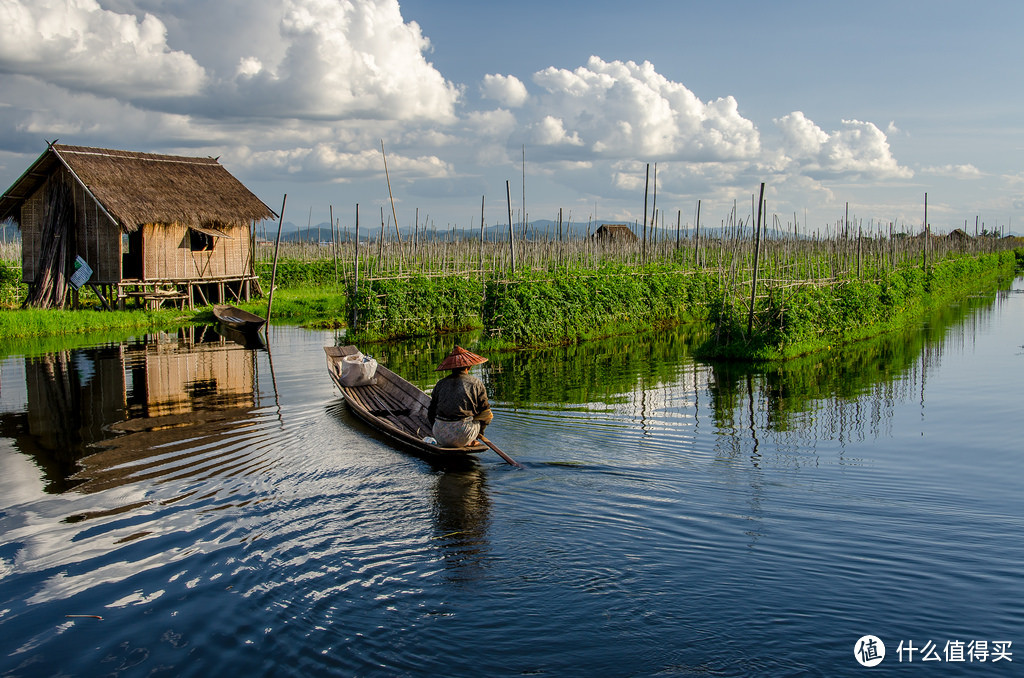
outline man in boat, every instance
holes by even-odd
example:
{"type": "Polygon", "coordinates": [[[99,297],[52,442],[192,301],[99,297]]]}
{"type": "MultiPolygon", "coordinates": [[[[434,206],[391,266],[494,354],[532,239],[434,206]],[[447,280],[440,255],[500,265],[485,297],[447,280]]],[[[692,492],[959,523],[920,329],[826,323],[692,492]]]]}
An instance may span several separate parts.
{"type": "Polygon", "coordinates": [[[450,374],[441,379],[434,387],[428,411],[428,419],[432,427],[433,435],[439,445],[445,447],[461,447],[473,444],[493,418],[483,381],[468,373],[470,366],[486,363],[487,359],[456,346],[450,354],[441,362],[436,371],[450,370],[450,374]]]}

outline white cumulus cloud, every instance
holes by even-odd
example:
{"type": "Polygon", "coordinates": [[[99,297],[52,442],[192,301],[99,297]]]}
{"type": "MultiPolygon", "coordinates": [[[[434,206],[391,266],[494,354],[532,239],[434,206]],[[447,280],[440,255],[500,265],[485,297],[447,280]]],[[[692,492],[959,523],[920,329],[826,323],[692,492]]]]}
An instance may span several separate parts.
{"type": "Polygon", "coordinates": [[[862,174],[879,178],[905,178],[913,175],[912,171],[899,165],[891,152],[886,135],[873,123],[854,120],[842,120],[840,129],[827,133],[798,110],[774,121],[783,136],[782,149],[787,162],[812,176],[821,175],[862,174]]]}
{"type": "Polygon", "coordinates": [[[140,20],[133,15],[104,10],[95,0],[0,0],[0,25],[4,29],[0,41],[0,72],[26,75],[73,90],[131,99],[191,95],[199,91],[206,81],[206,72],[189,54],[168,47],[165,23],[150,13],[140,20]]]}
{"type": "Polygon", "coordinates": [[[446,121],[454,118],[454,106],[460,95],[459,89],[444,78],[423,56],[431,45],[416,23],[403,21],[397,0],[285,0],[278,29],[280,43],[271,51],[284,54],[276,61],[257,53],[259,46],[254,44],[252,54],[240,55],[235,79],[236,99],[229,101],[240,114],[245,112],[282,117],[333,119],[356,117],[375,119],[427,119],[446,121]]]}
{"type": "MultiPolygon", "coordinates": [[[[330,143],[319,143],[314,146],[251,151],[243,147],[228,150],[222,159],[234,167],[257,168],[262,172],[274,171],[298,177],[321,178],[326,176],[337,182],[384,172],[383,159],[379,149],[366,149],[354,152],[330,143]]],[[[450,165],[436,156],[411,157],[388,152],[388,169],[392,176],[411,175],[420,177],[437,178],[447,177],[453,173],[450,165]]]]}
{"type": "Polygon", "coordinates": [[[527,89],[523,82],[514,76],[506,76],[498,74],[489,74],[484,77],[481,87],[483,97],[497,101],[500,105],[512,108],[519,107],[526,103],[529,97],[527,89]]]}
{"type": "Polygon", "coordinates": [[[535,130],[537,125],[551,128],[546,116],[560,121],[565,131],[564,137],[549,136],[551,144],[565,144],[566,139],[576,140],[595,155],[610,158],[658,157],[685,160],[739,160],[754,158],[760,150],[759,135],[753,123],[739,115],[736,99],[729,96],[704,103],[684,85],[669,80],[657,72],[652,64],[616,61],[607,62],[593,55],[586,64],[572,71],[551,67],[535,73],[533,80],[544,92],[537,97],[535,130]]]}
{"type": "Polygon", "coordinates": [[[532,142],[542,146],[568,145],[579,146],[583,143],[575,131],[571,134],[567,133],[562,120],[553,116],[548,115],[533,126],[532,142]]]}
{"type": "Polygon", "coordinates": [[[928,174],[965,179],[983,177],[982,172],[972,164],[948,164],[940,166],[932,166],[920,168],[922,172],[928,174]]]}

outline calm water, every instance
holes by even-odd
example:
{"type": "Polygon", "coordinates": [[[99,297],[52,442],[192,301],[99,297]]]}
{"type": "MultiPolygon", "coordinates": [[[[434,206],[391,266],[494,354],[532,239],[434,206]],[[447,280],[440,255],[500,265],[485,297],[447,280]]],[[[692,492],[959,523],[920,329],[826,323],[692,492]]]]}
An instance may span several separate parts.
{"type": "MultiPolygon", "coordinates": [[[[491,453],[450,468],[386,447],[352,419],[328,376],[322,346],[345,341],[336,333],[272,327],[269,350],[226,341],[207,329],[0,360],[0,676],[676,675],[856,675],[855,642],[866,633],[882,638],[888,653],[876,673],[1009,676],[1024,662],[1024,417],[1024,279],[1013,287],[944,311],[913,331],[768,373],[694,362],[687,330],[550,351],[496,355],[482,371],[497,412],[488,437],[527,467],[516,471],[491,453]],[[1009,640],[1010,661],[945,662],[944,649],[1009,640]],[[941,664],[897,652],[899,641],[937,648],[941,664]]],[[[454,339],[369,348],[381,361],[425,387],[454,339]]]]}

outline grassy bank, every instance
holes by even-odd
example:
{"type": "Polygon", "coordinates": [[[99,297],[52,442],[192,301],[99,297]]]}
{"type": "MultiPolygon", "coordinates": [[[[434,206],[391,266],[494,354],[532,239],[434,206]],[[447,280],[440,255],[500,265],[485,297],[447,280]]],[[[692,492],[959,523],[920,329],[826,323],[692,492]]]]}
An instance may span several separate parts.
{"type": "Polygon", "coordinates": [[[749,311],[750,282],[736,282],[741,276],[734,271],[727,275],[686,265],[665,263],[637,266],[606,264],[596,269],[581,267],[546,270],[520,269],[511,279],[489,278],[482,296],[478,279],[460,276],[434,277],[417,276],[364,282],[357,296],[349,297],[348,318],[354,313],[359,320],[351,333],[359,342],[423,335],[483,327],[482,345],[488,349],[548,346],[635,332],[682,322],[706,321],[712,330],[698,352],[704,358],[762,361],[784,360],[885,333],[916,321],[926,310],[990,286],[1014,273],[1024,259],[1024,249],[990,254],[948,253],[946,257],[925,267],[912,262],[819,281],[768,276],[755,296],[753,317],[749,311]]]}
{"type": "Polygon", "coordinates": [[[879,272],[875,278],[842,280],[826,285],[809,283],[770,288],[756,300],[752,316],[744,299],[722,297],[717,303],[717,309],[711,319],[715,329],[697,352],[700,357],[757,361],[776,361],[813,353],[894,330],[916,321],[926,310],[977,291],[990,288],[1000,280],[1011,277],[1018,268],[1024,249],[991,254],[951,256],[924,269],[919,266],[904,266],[895,270],[879,272]]]}
{"type": "MultiPolygon", "coordinates": [[[[699,322],[712,329],[700,350],[704,357],[750,360],[781,360],[886,332],[914,321],[925,309],[982,288],[1024,264],[1024,247],[1012,251],[1007,240],[979,239],[966,245],[901,237],[819,240],[772,240],[754,246],[736,229],[730,237],[656,240],[650,244],[611,245],[592,240],[523,242],[519,252],[529,255],[512,269],[501,244],[460,240],[368,246],[360,261],[360,282],[356,292],[353,260],[327,258],[318,250],[311,259],[291,256],[280,259],[271,322],[326,328],[349,325],[353,339],[364,342],[478,329],[487,348],[554,346],[688,322],[699,322]],[[757,277],[752,324],[748,308],[757,277]]],[[[193,311],[135,310],[125,312],[0,310],[0,341],[39,336],[78,335],[91,331],[166,329],[214,320],[208,307],[193,311]]],[[[12,272],[0,281],[0,297],[9,309],[25,297],[19,277],[12,272]]],[[[238,305],[263,316],[268,301],[264,298],[238,305]]],[[[269,290],[270,262],[257,262],[263,288],[269,290]]]]}
{"type": "MultiPolygon", "coordinates": [[[[53,309],[19,309],[15,310],[0,310],[0,340],[12,340],[46,336],[67,335],[116,330],[134,330],[167,329],[178,327],[199,321],[203,316],[203,312],[180,311],[176,309],[117,311],[72,310],[53,309]]],[[[207,310],[206,315],[212,316],[207,310]]]]}

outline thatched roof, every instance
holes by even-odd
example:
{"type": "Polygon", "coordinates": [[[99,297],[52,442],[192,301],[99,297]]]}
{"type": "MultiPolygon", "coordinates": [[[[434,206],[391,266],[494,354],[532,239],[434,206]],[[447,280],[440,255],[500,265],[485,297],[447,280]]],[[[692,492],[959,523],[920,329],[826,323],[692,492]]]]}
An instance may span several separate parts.
{"type": "Polygon", "coordinates": [[[17,209],[60,166],[65,166],[125,231],[134,231],[144,224],[181,224],[191,227],[215,225],[245,225],[252,221],[272,218],[276,214],[213,158],[188,157],[52,144],[0,199],[0,221],[10,216],[17,217],[17,209]]]}
{"type": "Polygon", "coordinates": [[[607,238],[613,240],[623,239],[631,241],[635,241],[639,239],[629,226],[625,224],[604,224],[598,228],[594,234],[596,238],[607,238]]]}

